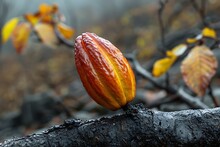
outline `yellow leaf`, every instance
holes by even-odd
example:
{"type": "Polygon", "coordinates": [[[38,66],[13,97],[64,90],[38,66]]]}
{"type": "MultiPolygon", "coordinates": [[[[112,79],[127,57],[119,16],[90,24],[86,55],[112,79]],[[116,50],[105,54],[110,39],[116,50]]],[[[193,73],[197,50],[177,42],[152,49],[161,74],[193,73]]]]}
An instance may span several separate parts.
{"type": "Polygon", "coordinates": [[[166,51],[167,58],[168,57],[175,57],[173,56],[177,57],[172,51],[166,51]]]}
{"type": "Polygon", "coordinates": [[[186,42],[190,44],[195,43],[203,38],[203,35],[202,34],[198,34],[195,38],[187,38],[186,42]]]}
{"type": "Polygon", "coordinates": [[[210,83],[211,78],[213,77],[216,72],[217,67],[218,65],[217,60],[212,51],[206,46],[197,46],[193,48],[188,55],[184,60],[182,63],[181,67],[181,71],[183,76],[183,78],[187,86],[198,95],[201,96],[203,96],[204,95],[207,88],[210,83]]]}
{"type": "Polygon", "coordinates": [[[187,38],[186,42],[190,44],[195,43],[198,41],[197,39],[193,38],[187,38]]]}
{"type": "Polygon", "coordinates": [[[152,72],[154,77],[159,77],[168,71],[175,61],[176,61],[177,57],[176,56],[172,56],[170,57],[166,57],[162,59],[158,60],[154,63],[153,70],[152,72]]]}
{"type": "Polygon", "coordinates": [[[183,54],[186,50],[187,49],[187,45],[185,44],[180,44],[176,46],[171,50],[166,52],[167,54],[167,56],[174,56],[172,55],[176,56],[179,56],[183,54]]]}
{"type": "Polygon", "coordinates": [[[58,40],[54,31],[54,27],[50,24],[44,23],[40,23],[36,25],[35,26],[35,30],[37,33],[39,37],[43,43],[50,47],[53,47],[54,48],[59,41],[58,40]]]}
{"type": "Polygon", "coordinates": [[[74,33],[74,29],[73,29],[70,27],[62,23],[59,23],[57,26],[58,31],[63,35],[65,39],[71,39],[73,37],[74,33]]]}
{"type": "Polygon", "coordinates": [[[34,14],[28,13],[24,15],[24,17],[28,22],[32,24],[32,26],[36,25],[39,21],[39,16],[34,14]]]}
{"type": "Polygon", "coordinates": [[[12,41],[17,53],[19,54],[22,53],[23,49],[26,47],[28,40],[31,30],[31,27],[29,23],[25,22],[23,23],[19,23],[21,24],[17,25],[13,31],[12,36],[12,41]]]}
{"type": "Polygon", "coordinates": [[[205,27],[202,31],[202,35],[205,37],[213,38],[216,39],[217,38],[216,31],[215,30],[211,28],[205,27]]]}
{"type": "Polygon", "coordinates": [[[2,43],[5,43],[10,38],[11,34],[18,23],[19,22],[19,18],[18,17],[14,17],[16,18],[13,18],[10,20],[3,26],[2,31],[2,43]]]}

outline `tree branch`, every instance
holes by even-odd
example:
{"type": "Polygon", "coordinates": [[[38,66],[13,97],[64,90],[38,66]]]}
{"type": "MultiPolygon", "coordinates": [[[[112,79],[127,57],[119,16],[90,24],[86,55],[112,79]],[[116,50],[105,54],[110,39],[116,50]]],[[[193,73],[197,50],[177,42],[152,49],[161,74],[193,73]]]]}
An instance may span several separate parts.
{"type": "Polygon", "coordinates": [[[144,78],[150,81],[156,87],[166,91],[167,92],[171,94],[175,94],[181,98],[181,100],[182,100],[194,108],[201,108],[203,109],[210,108],[198,99],[200,98],[194,97],[193,97],[185,92],[184,91],[183,89],[179,89],[179,90],[171,85],[167,86],[162,84],[160,80],[155,78],[146,70],[142,67],[136,59],[135,54],[136,54],[135,52],[131,54],[127,54],[126,57],[129,60],[133,63],[133,67],[136,72],[144,78]]]}
{"type": "Polygon", "coordinates": [[[87,121],[73,120],[67,121],[62,125],[53,127],[41,133],[30,135],[25,137],[7,140],[3,143],[0,146],[14,147],[15,146],[28,146],[32,147],[39,146],[89,146],[144,146],[148,145],[155,146],[187,146],[192,145],[203,146],[220,145],[220,108],[201,110],[187,110],[175,112],[159,112],[146,109],[139,106],[136,106],[125,113],[108,117],[104,117],[96,120],[87,121]]]}

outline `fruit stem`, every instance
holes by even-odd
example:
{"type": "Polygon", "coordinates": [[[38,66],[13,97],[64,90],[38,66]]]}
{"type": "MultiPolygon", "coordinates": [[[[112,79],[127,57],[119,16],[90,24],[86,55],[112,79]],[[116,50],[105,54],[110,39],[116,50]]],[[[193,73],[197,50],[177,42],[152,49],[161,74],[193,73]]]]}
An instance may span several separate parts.
{"type": "Polygon", "coordinates": [[[126,105],[121,108],[126,112],[132,109],[134,107],[129,103],[126,104],[126,105]]]}

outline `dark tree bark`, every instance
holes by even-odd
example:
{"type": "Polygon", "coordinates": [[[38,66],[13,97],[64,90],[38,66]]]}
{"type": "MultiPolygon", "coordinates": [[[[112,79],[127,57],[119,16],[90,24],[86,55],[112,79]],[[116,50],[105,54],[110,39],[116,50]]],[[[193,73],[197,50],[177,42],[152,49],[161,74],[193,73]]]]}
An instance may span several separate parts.
{"type": "Polygon", "coordinates": [[[33,147],[38,146],[110,146],[144,146],[148,145],[155,146],[187,146],[191,145],[198,146],[220,146],[220,108],[197,110],[187,110],[175,112],[164,112],[154,111],[138,106],[129,109],[123,114],[87,121],[73,120],[67,121],[62,125],[53,127],[44,132],[20,138],[8,140],[1,144],[0,145],[10,147],[17,146],[29,146],[33,147]]]}

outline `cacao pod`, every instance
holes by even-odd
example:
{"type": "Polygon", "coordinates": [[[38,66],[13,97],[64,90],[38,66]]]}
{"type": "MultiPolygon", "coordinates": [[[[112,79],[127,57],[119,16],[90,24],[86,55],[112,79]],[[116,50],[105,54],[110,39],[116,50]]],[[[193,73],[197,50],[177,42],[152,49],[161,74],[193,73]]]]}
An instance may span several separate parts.
{"type": "Polygon", "coordinates": [[[111,110],[115,110],[119,109],[124,106],[129,102],[133,100],[135,95],[136,90],[136,86],[135,77],[133,72],[127,60],[122,54],[119,49],[114,46],[111,42],[100,37],[93,33],[89,33],[87,32],[77,37],[75,43],[75,62],[77,70],[84,87],[90,96],[92,98],[99,104],[106,108],[111,110]]]}

